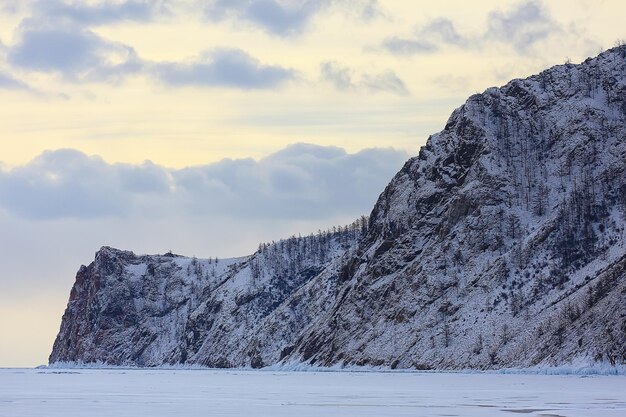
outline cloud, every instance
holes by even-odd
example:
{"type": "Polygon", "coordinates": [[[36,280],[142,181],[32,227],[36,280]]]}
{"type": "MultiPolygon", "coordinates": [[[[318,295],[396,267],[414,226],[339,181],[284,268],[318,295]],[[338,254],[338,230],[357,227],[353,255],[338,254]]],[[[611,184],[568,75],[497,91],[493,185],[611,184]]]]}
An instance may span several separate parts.
{"type": "Polygon", "coordinates": [[[22,70],[60,74],[68,82],[104,82],[117,83],[134,74],[147,75],[170,87],[227,87],[248,90],[274,88],[296,78],[296,70],[275,65],[267,65],[239,49],[219,49],[205,52],[191,62],[151,62],[141,59],[132,47],[120,43],[107,41],[92,31],[73,24],[61,25],[59,27],[39,26],[40,22],[28,21],[22,24],[18,42],[10,47],[7,52],[8,63],[13,67],[22,70]]]}
{"type": "Polygon", "coordinates": [[[109,165],[100,158],[87,156],[75,150],[60,150],[52,152],[46,152],[28,164],[11,170],[0,173],[0,194],[3,208],[22,217],[40,219],[71,218],[94,218],[127,214],[136,199],[147,193],[167,192],[167,173],[161,168],[149,163],[137,166],[125,165],[109,165]]]}
{"type": "Polygon", "coordinates": [[[406,56],[435,53],[445,46],[453,46],[465,48],[481,48],[490,43],[503,43],[511,45],[519,52],[526,53],[531,46],[560,30],[559,24],[550,16],[548,12],[538,0],[522,2],[507,10],[495,10],[488,13],[486,30],[479,34],[462,34],[458,31],[454,22],[446,18],[436,18],[417,28],[412,36],[394,36],[383,40],[380,48],[388,53],[399,56],[406,56]]]}
{"type": "Polygon", "coordinates": [[[377,0],[214,0],[210,5],[205,7],[205,16],[210,20],[215,21],[232,20],[245,23],[251,26],[259,28],[272,35],[286,37],[301,34],[307,27],[316,15],[333,7],[342,8],[350,14],[356,14],[360,19],[369,20],[381,15],[377,0]]]}
{"type": "Polygon", "coordinates": [[[285,36],[301,32],[317,12],[328,6],[331,2],[324,0],[285,1],[271,0],[216,0],[204,10],[207,17],[212,20],[222,20],[228,18],[246,22],[250,24],[261,28],[274,35],[285,36]]]}
{"type": "Polygon", "coordinates": [[[258,161],[249,159],[239,160],[226,160],[203,167],[196,167],[178,171],[172,173],[179,201],[183,201],[188,211],[221,215],[227,214],[234,217],[246,217],[302,220],[340,216],[354,216],[370,210],[376,197],[396,171],[408,157],[404,152],[391,149],[375,149],[349,154],[340,148],[297,143],[258,161]]]}
{"type": "Polygon", "coordinates": [[[487,39],[495,39],[512,44],[519,52],[524,52],[530,47],[539,41],[560,30],[558,25],[539,1],[530,1],[518,4],[515,8],[507,11],[492,11],[488,17],[488,29],[486,35],[487,39]]]}
{"type": "Polygon", "coordinates": [[[258,89],[275,88],[295,78],[296,74],[294,70],[277,66],[263,64],[242,50],[236,49],[223,49],[206,52],[194,61],[185,63],[156,63],[153,68],[153,74],[160,82],[173,87],[195,86],[214,87],[220,86],[247,89],[258,89]]]}
{"type": "Polygon", "coordinates": [[[382,44],[382,48],[391,54],[408,56],[418,54],[428,54],[437,52],[442,44],[450,44],[459,46],[463,46],[468,43],[468,39],[459,34],[454,24],[451,20],[444,18],[437,18],[416,29],[413,37],[405,38],[396,36],[385,39],[382,44]]]}
{"type": "Polygon", "coordinates": [[[276,88],[297,77],[296,70],[275,65],[264,64],[241,49],[219,49],[205,52],[195,59],[187,62],[151,62],[141,59],[132,47],[120,43],[107,41],[92,31],[73,24],[62,25],[58,27],[40,26],[40,22],[28,21],[22,24],[18,42],[7,49],[7,60],[12,67],[21,70],[60,74],[68,82],[102,82],[117,83],[134,74],[146,75],[170,87],[222,87],[237,88],[246,90],[276,88]]]}
{"type": "Polygon", "coordinates": [[[0,89],[14,90],[29,91],[34,91],[27,84],[19,80],[14,78],[6,73],[0,72],[0,89]]]}
{"type": "Polygon", "coordinates": [[[69,21],[79,25],[88,26],[111,24],[126,21],[148,22],[154,20],[154,18],[160,14],[165,13],[164,1],[147,1],[139,0],[115,1],[101,1],[93,3],[77,2],[76,1],[70,2],[59,0],[40,0],[34,4],[33,9],[34,15],[43,20],[48,22],[69,21]]]}
{"type": "Polygon", "coordinates": [[[55,27],[33,25],[33,22],[24,22],[20,33],[18,42],[8,49],[8,62],[14,67],[25,70],[56,73],[71,81],[118,81],[128,74],[137,72],[142,68],[143,64],[131,47],[118,43],[106,41],[93,32],[74,25],[62,25],[55,27]]]}
{"type": "Polygon", "coordinates": [[[320,65],[321,77],[324,81],[331,83],[337,90],[345,91],[355,89],[352,79],[354,71],[335,62],[325,62],[320,65]]]}
{"type": "Polygon", "coordinates": [[[459,46],[464,46],[467,42],[467,38],[459,34],[453,22],[446,18],[437,18],[427,24],[421,28],[418,34],[419,37],[428,37],[433,42],[451,44],[459,46]]]}
{"type": "Polygon", "coordinates": [[[379,17],[384,16],[384,14],[381,10],[380,6],[377,0],[363,0],[361,5],[360,12],[359,11],[360,17],[364,20],[370,20],[379,17]]]}
{"type": "Polygon", "coordinates": [[[208,165],[176,170],[167,169],[149,162],[140,165],[107,163],[99,157],[90,157],[73,150],[48,151],[26,165],[0,172],[0,208],[16,217],[39,220],[62,219],[94,219],[112,217],[216,216],[234,219],[251,216],[258,219],[303,220],[336,216],[356,216],[370,210],[377,196],[407,157],[405,152],[392,149],[370,149],[351,154],[340,148],[297,143],[258,161],[251,159],[228,159],[208,165]]]}
{"type": "Polygon", "coordinates": [[[351,215],[369,211],[376,196],[406,157],[403,152],[381,149],[370,152],[364,151],[351,155],[338,148],[322,148],[311,145],[298,144],[257,162],[249,160],[237,161],[224,161],[207,167],[181,171],[173,174],[182,195],[188,210],[200,213],[230,213],[234,217],[270,218],[288,220],[304,220],[351,215]],[[188,198],[193,195],[212,196],[204,199],[188,198]]]}
{"type": "Polygon", "coordinates": [[[365,73],[361,75],[358,81],[354,81],[354,70],[348,67],[343,66],[336,62],[325,62],[320,65],[321,79],[326,82],[334,86],[337,90],[344,91],[354,91],[365,90],[371,92],[385,92],[402,95],[407,95],[409,92],[405,84],[393,71],[389,71],[378,74],[369,74],[365,73]]]}
{"type": "Polygon", "coordinates": [[[0,4],[0,11],[7,14],[15,14],[19,12],[20,6],[22,6],[24,2],[23,1],[15,0],[6,0],[0,4]]]}

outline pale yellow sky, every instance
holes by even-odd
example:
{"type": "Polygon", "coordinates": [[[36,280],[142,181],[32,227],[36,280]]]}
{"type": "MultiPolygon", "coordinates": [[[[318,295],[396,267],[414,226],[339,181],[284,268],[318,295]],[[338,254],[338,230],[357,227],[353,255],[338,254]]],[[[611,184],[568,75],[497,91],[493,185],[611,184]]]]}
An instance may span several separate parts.
{"type": "Polygon", "coordinates": [[[190,255],[222,257],[250,253],[259,242],[330,226],[369,212],[379,192],[408,155],[415,154],[430,134],[440,130],[453,109],[462,104],[469,95],[566,61],[578,62],[626,37],[624,0],[477,1],[321,0],[313,13],[302,13],[301,0],[276,0],[285,15],[262,18],[246,12],[245,6],[258,0],[226,1],[175,0],[143,3],[147,16],[131,14],[124,0],[110,2],[57,0],[0,0],[0,199],[0,250],[6,261],[0,262],[0,366],[32,366],[46,362],[78,265],[90,262],[97,247],[108,244],[143,253],[173,250],[190,255]],[[193,180],[207,177],[206,182],[179,194],[159,191],[181,173],[166,169],[208,164],[226,157],[259,159],[299,142],[344,148],[348,153],[316,147],[313,151],[333,155],[311,157],[319,165],[299,161],[296,148],[271,161],[237,163],[223,174],[195,169],[193,180]],[[277,200],[285,194],[271,179],[286,172],[302,173],[302,190],[321,193],[318,199],[277,200]],[[78,153],[54,153],[29,164],[44,151],[64,148],[102,157],[105,162],[138,164],[147,159],[157,164],[138,167],[129,192],[123,177],[134,172],[129,165],[111,165],[78,153]],[[274,190],[249,196],[213,195],[215,183],[232,192],[242,182],[250,190],[274,190]],[[302,207],[302,215],[272,213],[291,203],[302,207]],[[202,9],[222,4],[223,18],[202,9]],[[107,64],[136,63],[135,69],[107,68],[107,64]],[[330,172],[347,183],[317,178],[330,172]],[[159,2],[169,6],[167,13],[152,7],[159,2]],[[369,154],[358,151],[373,148],[389,148],[369,154]],[[115,77],[102,80],[101,70],[115,77]],[[230,205],[216,208],[228,196],[230,205]],[[347,180],[360,183],[353,191],[347,180]]]}
{"type": "MultiPolygon", "coordinates": [[[[189,1],[167,16],[155,16],[155,22],[126,21],[89,27],[104,40],[133,47],[141,59],[152,62],[183,62],[192,60],[204,51],[219,48],[240,48],[264,64],[294,69],[298,77],[278,87],[256,91],[225,87],[167,87],[143,73],[134,74],[114,83],[66,81],[59,73],[13,68],[5,62],[0,69],[29,84],[36,92],[0,90],[4,105],[0,110],[1,161],[9,165],[24,164],[46,149],[71,148],[102,156],[109,161],[141,162],[145,159],[175,167],[206,163],[226,157],[260,157],[295,141],[337,145],[353,151],[372,146],[394,146],[415,153],[428,134],[439,130],[452,109],[461,104],[468,95],[505,82],[510,78],[526,76],[568,57],[577,62],[625,35],[622,20],[626,7],[621,1],[554,1],[538,3],[554,31],[522,50],[488,32],[490,13],[514,14],[516,9],[529,2],[469,1],[410,2],[391,0],[378,2],[379,16],[363,21],[351,3],[322,9],[300,33],[284,37],[267,33],[262,27],[232,19],[217,22],[200,19],[189,1]],[[449,19],[467,43],[462,46],[442,43],[436,52],[399,56],[384,51],[380,44],[393,37],[418,39],[419,28],[438,18],[449,19]],[[334,62],[351,69],[355,88],[340,92],[320,78],[320,63],[334,62]],[[363,76],[371,77],[391,71],[404,82],[409,94],[401,95],[386,91],[374,92],[359,83],[363,76]]],[[[23,19],[33,13],[25,6],[21,14],[0,14],[0,39],[7,48],[19,42],[23,19]]]]}

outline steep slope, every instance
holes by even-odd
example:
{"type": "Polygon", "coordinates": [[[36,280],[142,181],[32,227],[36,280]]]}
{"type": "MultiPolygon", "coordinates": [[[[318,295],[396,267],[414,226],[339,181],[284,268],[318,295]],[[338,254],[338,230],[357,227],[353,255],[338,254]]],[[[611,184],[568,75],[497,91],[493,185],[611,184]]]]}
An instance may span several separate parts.
{"type": "Polygon", "coordinates": [[[577,358],[626,362],[626,144],[626,47],[619,47],[578,65],[561,65],[524,80],[514,80],[502,88],[493,88],[474,96],[452,114],[443,131],[431,137],[416,158],[410,159],[382,194],[370,217],[370,231],[342,273],[346,280],[331,311],[311,325],[299,343],[293,359],[326,365],[338,363],[433,368],[527,366],[542,363],[559,363],[577,358]]]}
{"type": "Polygon", "coordinates": [[[490,368],[561,363],[578,359],[626,363],[626,47],[619,46],[579,65],[566,64],[473,96],[450,117],[443,131],[430,137],[418,156],[408,161],[382,193],[370,217],[368,226],[344,239],[337,235],[318,243],[316,252],[275,250],[293,267],[277,269],[268,247],[249,258],[221,261],[215,274],[205,275],[212,263],[175,257],[137,257],[131,253],[102,248],[92,265],[80,269],[50,361],[101,361],[117,364],[197,363],[212,366],[256,366],[292,361],[323,365],[348,364],[414,368],[490,368]]]}

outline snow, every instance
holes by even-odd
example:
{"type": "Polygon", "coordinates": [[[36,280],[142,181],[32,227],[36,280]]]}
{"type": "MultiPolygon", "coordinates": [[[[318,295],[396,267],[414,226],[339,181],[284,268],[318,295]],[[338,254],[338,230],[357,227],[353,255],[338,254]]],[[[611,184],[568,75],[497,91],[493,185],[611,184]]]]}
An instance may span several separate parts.
{"type": "Polygon", "coordinates": [[[439,416],[484,417],[523,414],[531,416],[587,417],[592,416],[614,417],[626,415],[626,376],[596,376],[445,373],[313,372],[187,370],[93,369],[2,369],[0,373],[0,417],[61,416],[117,416],[121,417],[142,416],[270,416],[275,417],[346,416],[439,416]]]}

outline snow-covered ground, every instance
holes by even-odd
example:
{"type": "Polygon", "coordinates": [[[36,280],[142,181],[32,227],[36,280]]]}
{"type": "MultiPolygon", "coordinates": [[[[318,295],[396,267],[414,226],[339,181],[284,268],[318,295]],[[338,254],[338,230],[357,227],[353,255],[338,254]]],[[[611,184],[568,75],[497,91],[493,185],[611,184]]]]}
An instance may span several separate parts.
{"type": "Polygon", "coordinates": [[[626,376],[582,376],[438,373],[318,372],[171,370],[75,369],[1,369],[0,374],[0,417],[145,416],[243,416],[247,417],[262,416],[275,417],[344,416],[467,416],[478,417],[523,415],[534,416],[626,417],[626,376]]]}

